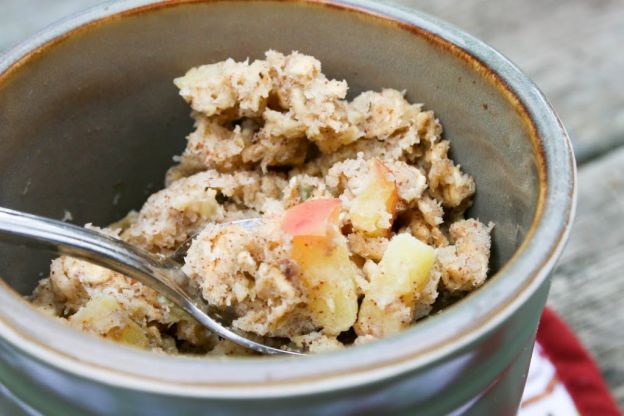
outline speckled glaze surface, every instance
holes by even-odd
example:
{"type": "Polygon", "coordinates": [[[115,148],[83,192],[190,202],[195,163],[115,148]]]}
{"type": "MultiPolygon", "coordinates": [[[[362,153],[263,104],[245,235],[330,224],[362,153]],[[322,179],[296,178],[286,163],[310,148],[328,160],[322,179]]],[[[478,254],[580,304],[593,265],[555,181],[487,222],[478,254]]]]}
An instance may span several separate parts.
{"type": "Polygon", "coordinates": [[[87,336],[35,311],[19,296],[30,292],[50,259],[45,254],[0,245],[0,272],[6,283],[0,287],[0,393],[26,414],[272,414],[515,414],[522,391],[538,320],[548,292],[550,272],[564,245],[574,210],[575,186],[574,158],[565,131],[540,91],[510,62],[482,42],[445,23],[414,11],[369,1],[321,2],[295,1],[130,1],[101,6],[52,26],[0,58],[0,205],[58,218],[68,209],[77,223],[107,224],[141,204],[147,194],[160,187],[171,156],[181,150],[191,125],[187,109],[170,81],[189,67],[226,58],[259,58],[266,49],[297,50],[319,57],[328,76],[348,80],[352,95],[364,89],[396,88],[406,90],[408,98],[436,111],[452,144],[453,157],[477,180],[477,196],[470,214],[496,223],[492,269],[496,272],[484,287],[456,304],[399,335],[368,345],[306,358],[223,359],[167,356],[130,349],[87,336]]]}

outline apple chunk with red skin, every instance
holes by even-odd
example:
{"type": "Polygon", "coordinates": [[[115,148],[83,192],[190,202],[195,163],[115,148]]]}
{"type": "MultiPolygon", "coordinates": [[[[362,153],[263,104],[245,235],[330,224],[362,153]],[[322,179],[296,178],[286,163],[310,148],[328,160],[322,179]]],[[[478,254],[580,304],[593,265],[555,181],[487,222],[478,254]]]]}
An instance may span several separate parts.
{"type": "Polygon", "coordinates": [[[341,200],[336,199],[318,199],[307,201],[290,209],[285,213],[281,229],[292,237],[291,257],[299,266],[303,283],[308,293],[308,308],[315,324],[320,327],[325,334],[336,335],[348,329],[354,324],[357,317],[358,305],[356,287],[357,269],[350,259],[346,240],[339,230],[339,215],[342,208],[341,200]]]}
{"type": "Polygon", "coordinates": [[[340,200],[335,198],[326,198],[324,199],[312,199],[293,207],[286,211],[282,223],[282,230],[293,237],[326,237],[330,231],[331,226],[337,226],[338,220],[342,204],[340,200]]]}
{"type": "Polygon", "coordinates": [[[352,224],[355,230],[372,236],[379,236],[387,234],[391,227],[396,213],[396,207],[398,200],[398,193],[395,181],[392,179],[390,171],[386,165],[378,159],[373,159],[368,162],[370,172],[363,187],[356,195],[351,204],[349,215],[352,224]]]}

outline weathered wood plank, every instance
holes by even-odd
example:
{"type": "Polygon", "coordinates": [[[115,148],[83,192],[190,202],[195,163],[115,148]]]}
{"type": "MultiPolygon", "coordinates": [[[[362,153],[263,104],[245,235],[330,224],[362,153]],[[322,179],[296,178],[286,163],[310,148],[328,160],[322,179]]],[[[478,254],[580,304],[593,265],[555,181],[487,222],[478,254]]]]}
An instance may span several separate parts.
{"type": "Polygon", "coordinates": [[[586,165],[579,171],[579,187],[577,215],[569,243],[561,259],[553,280],[549,303],[572,327],[597,360],[607,381],[620,404],[624,407],[624,199],[624,147],[596,161],[586,165]]]}

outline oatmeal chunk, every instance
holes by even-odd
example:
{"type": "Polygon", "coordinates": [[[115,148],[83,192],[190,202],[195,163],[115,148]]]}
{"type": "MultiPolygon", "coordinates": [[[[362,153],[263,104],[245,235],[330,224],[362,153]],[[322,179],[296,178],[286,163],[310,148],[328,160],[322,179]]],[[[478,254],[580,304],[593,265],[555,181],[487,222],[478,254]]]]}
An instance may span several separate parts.
{"type": "Polygon", "coordinates": [[[451,226],[449,232],[454,244],[437,250],[438,260],[442,268],[442,281],[447,289],[453,291],[466,291],[475,289],[483,284],[487,276],[491,242],[490,234],[493,224],[486,225],[474,219],[456,221],[451,226]]]}
{"type": "Polygon", "coordinates": [[[401,211],[419,201],[427,185],[426,177],[423,174],[418,168],[401,161],[395,161],[390,163],[385,164],[389,170],[397,188],[398,197],[402,203],[401,211]]]}
{"type": "Polygon", "coordinates": [[[268,67],[266,62],[259,60],[253,61],[237,62],[232,59],[227,59],[226,61],[190,69],[183,77],[177,78],[173,81],[180,90],[180,94],[190,105],[192,109],[208,117],[230,112],[236,116],[253,116],[261,114],[273,85],[268,76],[268,67]]]}
{"type": "Polygon", "coordinates": [[[401,230],[403,231],[407,231],[424,243],[436,247],[442,247],[448,245],[448,239],[438,225],[441,223],[432,223],[426,219],[424,215],[421,212],[413,210],[403,217],[407,222],[407,226],[401,230]]]}
{"type": "Polygon", "coordinates": [[[283,199],[285,208],[289,208],[296,205],[304,202],[309,199],[315,199],[331,197],[335,195],[328,190],[324,180],[320,178],[303,174],[291,177],[284,191],[284,199],[283,199]]]}
{"type": "Polygon", "coordinates": [[[347,104],[344,100],[347,93],[347,85],[346,81],[328,80],[321,71],[321,65],[319,61],[312,57],[300,54],[296,52],[286,56],[276,51],[268,51],[267,60],[271,68],[276,88],[276,94],[282,107],[288,110],[288,115],[292,120],[296,120],[305,130],[306,137],[312,141],[324,152],[330,152],[341,146],[352,142],[361,137],[358,129],[350,123],[347,104]]]}
{"type": "Polygon", "coordinates": [[[265,212],[280,212],[282,205],[279,201],[281,197],[281,190],[287,182],[279,175],[262,175],[255,172],[240,171],[230,174],[223,174],[213,170],[207,170],[174,182],[168,187],[150,196],[133,223],[122,234],[123,239],[156,252],[170,253],[210,221],[222,222],[225,218],[232,219],[229,211],[240,208],[224,203],[219,203],[217,199],[228,199],[237,204],[243,204],[253,211],[253,217],[265,212]]]}
{"type": "Polygon", "coordinates": [[[409,104],[405,99],[402,93],[396,90],[388,89],[384,89],[380,92],[368,91],[363,93],[356,97],[350,105],[351,109],[355,114],[351,116],[356,120],[357,127],[365,137],[380,140],[385,140],[396,132],[407,128],[414,123],[415,116],[421,112],[421,106],[417,104],[409,104]]]}
{"type": "Polygon", "coordinates": [[[122,233],[123,239],[152,251],[168,253],[172,252],[190,236],[203,225],[210,220],[219,220],[223,218],[223,207],[216,202],[217,191],[206,185],[204,172],[175,182],[170,186],[150,196],[136,217],[135,222],[122,233]]]}
{"type": "Polygon", "coordinates": [[[301,331],[310,326],[303,322],[305,318],[298,308],[305,300],[305,293],[297,277],[298,271],[296,264],[289,258],[289,244],[277,230],[278,223],[270,221],[257,230],[252,231],[235,225],[222,226],[216,225],[209,225],[200,233],[191,246],[185,260],[184,272],[200,286],[204,298],[213,306],[232,309],[236,317],[234,324],[237,328],[262,335],[279,336],[292,336],[291,331],[301,331]]]}
{"type": "Polygon", "coordinates": [[[372,237],[356,232],[348,235],[349,247],[352,253],[354,253],[366,259],[370,259],[376,261],[380,261],[387,247],[388,241],[387,237],[372,237]]]}
{"type": "Polygon", "coordinates": [[[474,194],[475,190],[475,184],[473,179],[461,171],[459,166],[454,164],[452,160],[448,159],[449,141],[442,141],[433,145],[424,158],[429,162],[431,166],[428,173],[429,184],[429,188],[434,196],[443,203],[444,206],[451,207],[458,207],[474,194]]]}
{"type": "Polygon", "coordinates": [[[201,115],[197,115],[195,123],[195,130],[187,138],[188,143],[184,152],[181,157],[182,164],[198,166],[209,169],[216,169],[222,171],[230,171],[244,167],[241,152],[251,143],[255,127],[250,121],[231,129],[225,128],[220,124],[201,115]]]}
{"type": "Polygon", "coordinates": [[[344,345],[334,337],[331,337],[318,332],[311,332],[311,333],[294,337],[292,339],[295,345],[304,350],[306,350],[312,353],[318,353],[342,349],[344,345]]]}
{"type": "MultiPolygon", "coordinates": [[[[68,257],[60,257],[52,262],[50,277],[41,284],[32,297],[33,303],[48,310],[52,304],[58,316],[66,317],[72,326],[115,341],[144,348],[150,348],[167,352],[177,352],[174,339],[168,334],[160,332],[159,325],[174,326],[185,320],[189,321],[189,317],[151,289],[120,274],[86,262],[68,257]]],[[[192,326],[200,326],[192,320],[192,326]]]]}

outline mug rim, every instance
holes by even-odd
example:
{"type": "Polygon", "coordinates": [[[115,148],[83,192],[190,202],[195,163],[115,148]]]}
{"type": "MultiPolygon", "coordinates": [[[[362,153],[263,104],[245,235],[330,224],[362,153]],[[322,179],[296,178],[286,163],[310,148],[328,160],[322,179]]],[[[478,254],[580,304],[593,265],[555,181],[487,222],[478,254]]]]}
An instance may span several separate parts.
{"type": "MultiPolygon", "coordinates": [[[[413,9],[380,4],[370,0],[287,0],[283,2],[301,6],[326,7],[376,20],[421,37],[459,58],[494,85],[514,106],[527,124],[538,166],[540,188],[536,210],[528,234],[511,258],[490,278],[490,282],[446,312],[440,313],[397,335],[370,344],[303,358],[283,357],[266,357],[230,360],[162,355],[127,347],[84,334],[40,313],[4,282],[0,283],[0,302],[5,306],[0,311],[0,336],[14,348],[61,370],[117,387],[181,396],[224,398],[280,397],[352,387],[399,375],[431,364],[484,336],[510,317],[544,282],[562,251],[570,230],[576,203],[576,168],[571,145],[565,129],[540,91],[515,65],[488,45],[452,25],[413,9]],[[191,371],[182,379],[164,368],[191,371]],[[413,349],[415,339],[422,347],[413,349]],[[76,346],[69,352],[64,344],[76,346]],[[98,351],[97,357],[90,356],[92,351],[98,351]]],[[[219,3],[213,0],[128,0],[102,4],[53,24],[0,56],[0,84],[33,57],[76,34],[112,20],[163,8],[196,3],[219,3]]]]}

